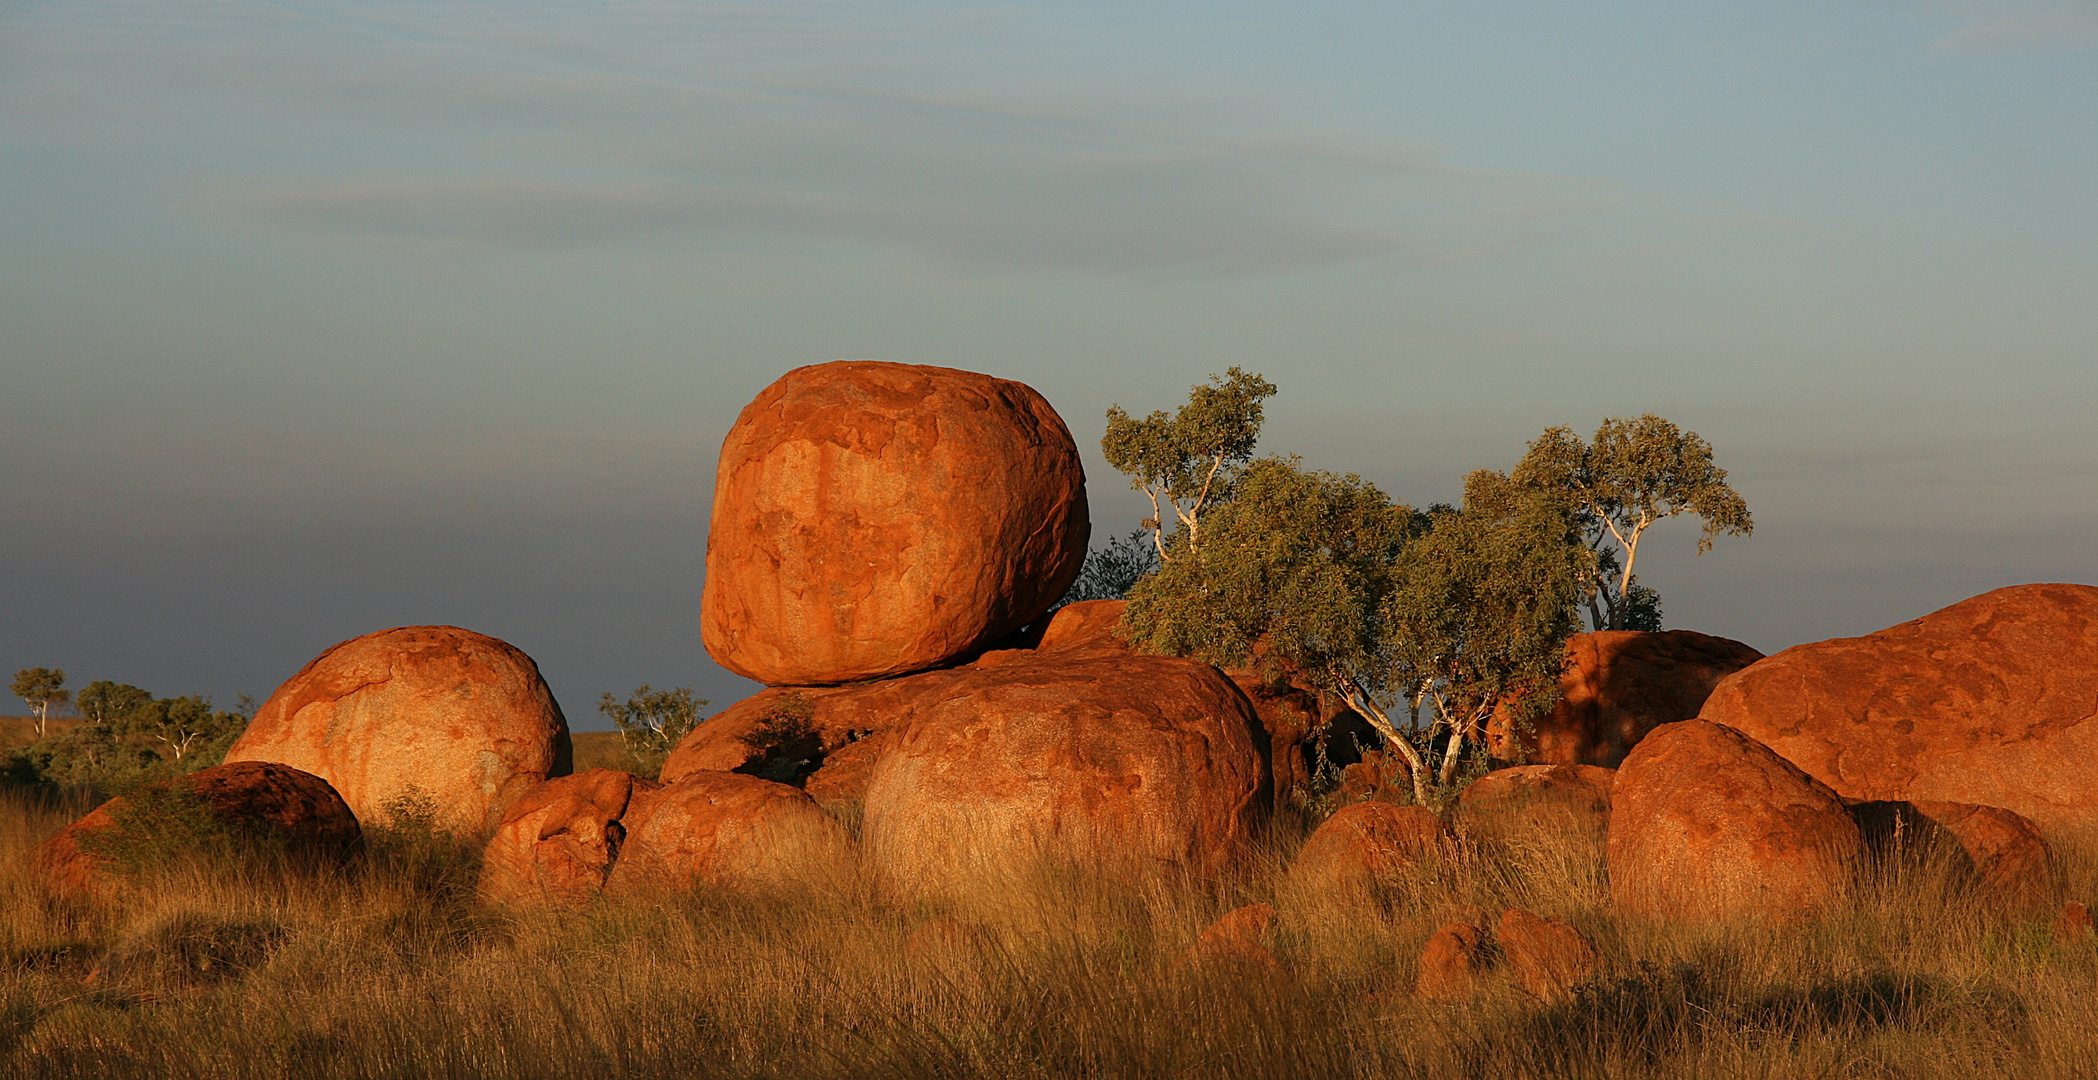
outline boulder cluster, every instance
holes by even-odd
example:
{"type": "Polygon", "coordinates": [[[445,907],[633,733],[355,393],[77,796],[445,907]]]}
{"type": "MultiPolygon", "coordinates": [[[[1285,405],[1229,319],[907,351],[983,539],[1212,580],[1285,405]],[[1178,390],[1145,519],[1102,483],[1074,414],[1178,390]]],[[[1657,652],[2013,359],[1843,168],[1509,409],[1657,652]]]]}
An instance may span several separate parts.
{"type": "MultiPolygon", "coordinates": [[[[716,661],[767,686],[692,729],[654,780],[602,768],[571,776],[568,725],[532,659],[503,642],[454,627],[399,627],[344,642],[318,656],[270,697],[222,765],[161,786],[223,823],[266,826],[283,851],[321,857],[355,848],[360,829],[420,820],[487,840],[480,891],[492,903],[568,906],[605,894],[820,887],[844,867],[864,865],[887,892],[916,899],[993,896],[1016,876],[1072,866],[1119,879],[1215,883],[1231,874],[1276,804],[1306,789],[1317,761],[1344,766],[1343,805],[1308,837],[1283,888],[1374,903],[1407,866],[1543,831],[1606,863],[1613,905],[1631,918],[1787,920],[1828,907],[1872,859],[1926,847],[1969,868],[1975,885],[2018,905],[2060,907],[2050,842],[2098,841],[2098,589],[2065,584],[2004,588],[1880,633],[1801,646],[1767,657],[1740,643],[1687,631],[1583,633],[1570,642],[1558,705],[1533,725],[1496,719],[1488,738],[1498,764],[1443,815],[1390,796],[1392,761],[1349,756],[1359,720],[1308,688],[1131,650],[1118,635],[1120,601],[1056,605],[1078,573],[1091,531],[1079,452],[1061,418],[1030,387],[978,373],[849,361],[790,371],[746,407],[724,443],[715,491],[702,610],[703,643],[716,661]]],[[[1421,958],[1419,994],[1462,997],[1477,972],[1501,964],[1536,997],[1554,998],[1595,968],[1594,948],[1567,924],[1517,910],[1442,928],[1421,958]]],[[[131,804],[116,799],[50,840],[42,856],[54,886],[81,893],[101,888],[110,832],[131,804]]],[[[1191,950],[1196,959],[1268,966],[1273,907],[1254,904],[1223,917],[1191,950]]]]}

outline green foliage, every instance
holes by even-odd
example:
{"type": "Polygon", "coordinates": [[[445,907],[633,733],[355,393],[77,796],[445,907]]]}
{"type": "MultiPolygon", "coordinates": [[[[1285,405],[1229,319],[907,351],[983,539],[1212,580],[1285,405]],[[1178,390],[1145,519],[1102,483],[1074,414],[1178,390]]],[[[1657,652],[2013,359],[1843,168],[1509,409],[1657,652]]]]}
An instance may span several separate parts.
{"type": "Polygon", "coordinates": [[[656,775],[677,743],[702,721],[700,711],[710,703],[704,699],[694,699],[689,686],[657,691],[644,683],[622,704],[609,691],[601,696],[598,711],[614,723],[629,753],[649,776],[656,775]]]}
{"type": "Polygon", "coordinates": [[[1511,476],[1519,484],[1563,501],[1580,524],[1592,554],[1592,566],[1584,577],[1584,591],[1594,629],[1660,628],[1658,595],[1635,582],[1634,569],[1642,534],[1656,522],[1685,513],[1695,514],[1704,524],[1697,551],[1704,554],[1719,535],[1750,535],[1754,524],[1745,500],[1727,484],[1727,472],[1716,465],[1711,443],[1652,413],[1636,419],[1606,419],[1588,443],[1563,426],[1549,429],[1534,442],[1511,476]]]}
{"type": "Polygon", "coordinates": [[[99,680],[83,688],[75,699],[83,721],[62,734],[44,735],[0,764],[0,778],[12,783],[41,786],[90,786],[106,792],[126,792],[145,782],[176,776],[220,763],[252,715],[252,702],[245,698],[242,711],[213,710],[210,700],[192,695],[159,700],[139,687],[99,680]]]}
{"type": "Polygon", "coordinates": [[[1171,561],[1133,589],[1125,622],[1131,640],[1150,651],[1195,657],[1227,667],[1255,667],[1270,677],[1296,678],[1343,697],[1408,762],[1417,800],[1429,803],[1455,782],[1468,752],[1475,757],[1483,724],[1498,707],[1529,715],[1552,704],[1566,639],[1572,634],[1585,549],[1558,504],[1486,472],[1469,478],[1465,506],[1413,511],[1357,477],[1303,470],[1295,459],[1268,458],[1247,466],[1230,500],[1213,509],[1201,547],[1178,537],[1171,561]]]}
{"type": "Polygon", "coordinates": [[[1136,583],[1159,568],[1160,559],[1147,530],[1139,529],[1123,537],[1112,538],[1105,547],[1089,551],[1078,576],[1055,607],[1084,601],[1125,599],[1136,583]]]}
{"type": "Polygon", "coordinates": [[[1167,508],[1191,547],[1201,542],[1201,514],[1210,505],[1229,497],[1238,468],[1251,459],[1264,418],[1262,402],[1276,393],[1276,387],[1258,375],[1233,366],[1223,378],[1212,376],[1211,384],[1192,386],[1188,403],[1171,416],[1157,410],[1142,419],[1132,418],[1118,405],[1109,408],[1102,448],[1109,464],[1132,478],[1132,486],[1152,499],[1153,515],[1143,523],[1161,559],[1171,559],[1165,536],[1167,508]]]}
{"type": "Polygon", "coordinates": [[[45,737],[49,708],[62,705],[69,699],[69,692],[63,689],[65,675],[63,669],[38,668],[19,670],[12,684],[12,692],[31,706],[36,716],[36,738],[45,737]]]}

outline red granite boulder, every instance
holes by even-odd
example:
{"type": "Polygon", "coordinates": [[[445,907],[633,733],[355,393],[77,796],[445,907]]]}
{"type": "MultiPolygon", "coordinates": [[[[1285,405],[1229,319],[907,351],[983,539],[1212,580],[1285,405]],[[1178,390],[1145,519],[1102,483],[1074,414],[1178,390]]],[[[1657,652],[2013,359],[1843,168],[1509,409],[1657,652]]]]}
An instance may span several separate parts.
{"type": "Polygon", "coordinates": [[[337,644],[310,662],[266,700],[227,755],[227,762],[262,761],[288,765],[327,780],[364,824],[389,824],[388,806],[405,796],[430,799],[442,825],[468,833],[488,834],[500,824],[508,808],[541,781],[570,771],[570,736],[564,716],[531,658],[502,641],[453,626],[414,626],[381,631],[337,644]]]}
{"type": "Polygon", "coordinates": [[[1571,839],[1593,848],[1600,857],[1608,832],[1614,769],[1575,764],[1513,767],[1492,771],[1471,782],[1461,794],[1451,820],[1458,831],[1472,838],[1503,841],[1540,836],[1571,839]]]}
{"type": "Polygon", "coordinates": [[[362,839],[358,821],[338,794],[323,778],[275,763],[244,762],[217,766],[156,783],[134,797],[114,797],[45,841],[36,855],[38,871],[56,892],[84,896],[100,895],[114,884],[111,853],[125,847],[146,866],[192,854],[213,854],[238,858],[280,853],[298,864],[335,862],[353,852],[362,839]],[[204,824],[164,801],[169,794],[203,810],[217,827],[207,836],[198,831],[204,824]],[[152,820],[133,820],[133,806],[152,820]]]}
{"type": "Polygon", "coordinates": [[[966,371],[892,363],[844,361],[794,369],[763,391],[741,414],[722,445],[715,489],[702,604],[702,636],[709,655],[731,671],[770,685],[838,684],[929,669],[974,652],[1027,625],[1059,599],[1079,571],[1090,535],[1083,471],[1076,447],[1062,420],[1039,394],[1022,384],[966,371]]]}
{"type": "Polygon", "coordinates": [[[852,866],[855,855],[851,837],[811,797],[797,788],[747,775],[723,772],[696,772],[653,793],[646,806],[630,811],[625,823],[627,835],[604,885],[607,894],[662,896],[702,889],[780,891],[834,880],[852,866]]]}
{"type": "Polygon", "coordinates": [[[1501,954],[1519,986],[1535,998],[1547,1001],[1557,999],[1594,974],[1599,960],[1591,943],[1576,929],[1559,920],[1520,909],[1508,909],[1498,923],[1497,938],[1501,954]]]}
{"type": "Polygon", "coordinates": [[[1659,632],[1607,631],[1575,635],[1568,643],[1566,664],[1560,679],[1560,698],[1550,712],[1532,722],[1532,731],[1520,734],[1503,711],[1489,723],[1488,744],[1493,757],[1502,761],[1549,765],[1578,764],[1615,768],[1645,734],[1660,724],[1694,718],[1716,685],[1734,673],[1762,659],[1763,654],[1740,642],[1685,630],[1659,632]]]}
{"type": "Polygon", "coordinates": [[[1198,962],[1246,968],[1262,974],[1282,971],[1281,963],[1267,943],[1276,919],[1276,909],[1270,904],[1260,903],[1237,908],[1219,917],[1201,933],[1190,951],[1190,957],[1198,962]]]}
{"type": "Polygon", "coordinates": [[[601,891],[624,842],[627,830],[623,822],[638,789],[644,799],[662,785],[615,770],[601,768],[545,781],[513,805],[484,852],[478,891],[484,900],[496,903],[574,905],[584,904],[601,891]]]}
{"type": "Polygon", "coordinates": [[[1321,824],[1306,841],[1288,871],[1289,885],[1296,891],[1322,893],[1346,903],[1357,903],[1376,894],[1400,871],[1446,848],[1452,839],[1448,827],[1434,813],[1422,807],[1370,801],[1344,807],[1321,824]]]}
{"type": "Polygon", "coordinates": [[[2098,840],[2098,701],[2098,588],[2063,583],[2002,588],[1877,633],[1792,647],[1725,680],[1704,705],[1702,718],[1738,729],[1763,743],[1844,797],[1864,801],[1944,801],[1999,807],[2018,813],[2055,839],[2098,840]]]}
{"type": "Polygon", "coordinates": [[[872,863],[891,886],[908,894],[969,896],[1048,863],[1126,879],[1158,875],[1213,880],[1243,848],[1265,807],[1266,767],[1255,740],[1258,722],[1242,694],[1211,666],[1164,657],[1053,653],[1025,661],[968,669],[936,700],[928,698],[875,766],[865,796],[862,834],[872,863]]]}
{"type": "Polygon", "coordinates": [[[1490,948],[1483,930],[1478,926],[1465,923],[1451,923],[1440,928],[1427,942],[1418,961],[1415,989],[1416,997],[1432,1000],[1461,1000],[1473,996],[1477,991],[1480,979],[1491,963],[1490,948]]]}
{"type": "Polygon", "coordinates": [[[1850,811],[1860,827],[1867,849],[1884,858],[1908,857],[1937,847],[1950,848],[1993,902],[2037,910],[2054,906],[2058,884],[2052,850],[2033,823],[2016,814],[2000,808],[1961,803],[1929,801],[1913,802],[1873,801],[1853,804],[1850,811]]]}
{"type": "Polygon", "coordinates": [[[1613,903],[1629,914],[1679,920],[1752,919],[1781,920],[1825,908],[1846,892],[1862,849],[1862,836],[1845,805],[1834,793],[1754,740],[1726,726],[1695,720],[1662,725],[1640,742],[1618,771],[1613,787],[1607,858],[1613,903]]]}

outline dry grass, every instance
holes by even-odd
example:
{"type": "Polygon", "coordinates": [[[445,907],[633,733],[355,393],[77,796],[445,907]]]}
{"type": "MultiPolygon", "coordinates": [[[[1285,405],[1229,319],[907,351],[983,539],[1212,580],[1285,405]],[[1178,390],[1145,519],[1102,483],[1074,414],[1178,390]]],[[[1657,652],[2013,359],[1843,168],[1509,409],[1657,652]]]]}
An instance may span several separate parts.
{"type": "MultiPolygon", "coordinates": [[[[610,904],[567,916],[491,911],[471,902],[468,860],[383,835],[363,862],[333,876],[224,878],[198,868],[171,868],[119,903],[93,909],[50,901],[27,873],[32,846],[82,808],[0,798],[0,1077],[1313,1077],[2085,1077],[2098,1061],[2098,962],[2089,946],[2056,947],[2045,924],[1958,894],[1944,866],[1892,867],[1861,885],[1853,905],[1823,920],[1776,929],[1651,927],[1613,919],[1595,859],[1560,842],[1520,839],[1418,869],[1377,909],[1276,892],[1293,837],[1280,828],[1245,876],[1216,895],[1159,887],[1138,889],[1061,874],[971,908],[962,924],[943,909],[885,902],[848,870],[834,887],[794,898],[705,895],[668,905],[610,904]],[[1545,1006],[1498,981],[1467,1005],[1431,1005],[1410,997],[1414,956],[1441,922],[1521,905],[1568,920],[1594,938],[1609,970],[1575,997],[1545,1006]],[[1286,975],[1188,963],[1188,943],[1221,910],[1272,898],[1285,908],[1276,941],[1286,975]]],[[[2093,866],[2071,865],[2072,890],[2090,897],[2093,866]]]]}
{"type": "Polygon", "coordinates": [[[618,732],[571,732],[574,771],[581,772],[600,767],[638,773],[642,771],[638,762],[627,749],[618,732]]]}

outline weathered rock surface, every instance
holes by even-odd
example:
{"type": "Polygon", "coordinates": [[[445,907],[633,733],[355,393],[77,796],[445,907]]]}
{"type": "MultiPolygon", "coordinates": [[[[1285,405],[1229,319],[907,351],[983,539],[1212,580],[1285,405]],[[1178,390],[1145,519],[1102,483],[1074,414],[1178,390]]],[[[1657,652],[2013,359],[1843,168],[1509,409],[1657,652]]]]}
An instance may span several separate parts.
{"type": "Polygon", "coordinates": [[[1845,892],[1863,846],[1860,832],[1842,801],[1830,790],[1752,739],[1726,726],[1694,720],[1663,725],[1647,735],[1619,768],[1613,789],[1607,856],[1613,902],[1624,911],[1650,917],[1689,920],[1756,918],[1782,919],[1824,907],[1845,892]]]}
{"type": "Polygon", "coordinates": [[[604,885],[608,894],[666,895],[700,888],[778,890],[823,882],[850,865],[854,846],[842,827],[802,790],[744,774],[698,771],[653,793],[645,807],[629,809],[627,835],[604,885]]]}
{"type": "Polygon", "coordinates": [[[771,687],[732,705],[696,727],[674,748],[659,775],[670,784],[700,771],[738,771],[804,787],[827,800],[859,800],[876,757],[892,740],[887,738],[907,726],[923,701],[942,696],[977,665],[838,687],[771,687]],[[782,738],[794,725],[786,720],[797,713],[806,714],[806,736],[782,738]]]}
{"type": "Polygon", "coordinates": [[[2056,902],[2057,881],[2052,851],[2036,827],[2021,816],[2000,808],[1948,802],[1900,802],[1878,801],[1852,804],[1852,816],[1859,824],[1867,849],[1883,857],[1904,857],[1928,852],[1933,846],[1952,848],[1995,903],[2011,903],[2034,909],[2050,907],[2056,902]]]}
{"type": "Polygon", "coordinates": [[[1736,728],[1763,743],[1846,798],[1867,801],[1946,801],[2000,807],[2020,814],[2055,839],[2098,840],[2098,697],[2098,588],[2064,583],[2002,588],[1874,634],[1795,646],[1725,680],[1705,703],[1702,718],[1736,728]]]}
{"type": "Polygon", "coordinates": [[[508,807],[548,776],[568,773],[572,754],[566,720],[531,658],[503,641],[452,626],[420,626],[385,630],[340,643],[316,657],[265,701],[227,756],[227,762],[263,761],[287,764],[327,780],[364,824],[388,824],[388,803],[416,792],[433,801],[441,823],[456,830],[485,834],[499,825],[508,807]]]}
{"type": "Polygon", "coordinates": [[[1421,998],[1433,1000],[1459,1000],[1471,997],[1477,991],[1480,977],[1490,965],[1490,950],[1484,931],[1478,926],[1465,923],[1451,923],[1440,928],[1427,942],[1418,961],[1415,994],[1421,998]]]}
{"type": "Polygon", "coordinates": [[[1131,654],[1135,652],[1119,634],[1119,627],[1128,602],[1121,600],[1076,601],[1059,609],[1051,616],[1034,648],[1039,653],[1101,650],[1131,654]]]}
{"type": "MultiPolygon", "coordinates": [[[[214,820],[245,848],[280,850],[295,861],[334,861],[351,853],[361,842],[361,828],[349,808],[325,779],[275,763],[245,762],[217,766],[153,784],[151,788],[199,798],[214,820]]],[[[112,867],[93,848],[92,837],[121,826],[132,800],[121,796],[109,800],[45,841],[37,855],[38,870],[57,892],[94,896],[112,885],[112,867]]],[[[168,858],[184,854],[180,849],[164,852],[168,858]]],[[[165,842],[182,843],[183,837],[169,836],[165,842]]]]}
{"type": "Polygon", "coordinates": [[[929,669],[976,651],[1028,624],[1061,597],[1079,570],[1090,534],[1082,465],[1068,429],[1047,402],[1025,385],[962,370],[850,360],[795,369],[767,388],[743,410],[723,445],[715,489],[702,608],[702,641],[715,660],[736,673],[773,685],[837,684],[929,669]]]}
{"type": "Polygon", "coordinates": [[[495,903],[582,905],[600,892],[626,838],[625,818],[637,789],[645,794],[659,790],[662,785],[615,770],[601,768],[544,781],[512,806],[484,852],[478,891],[484,900],[495,903]]]}
{"type": "Polygon", "coordinates": [[[1533,731],[1520,737],[1505,713],[1496,715],[1488,729],[1489,749],[1495,759],[1549,765],[1574,763],[1615,768],[1645,734],[1660,724],[1694,718],[1715,687],[1724,679],[1762,659],[1763,654],[1739,641],[1683,630],[1659,632],[1605,631],[1575,635],[1567,644],[1567,663],[1560,679],[1561,698],[1549,713],[1533,721],[1533,731]]]}
{"type": "Polygon", "coordinates": [[[1424,808],[1373,801],[1346,806],[1327,819],[1309,836],[1287,873],[1294,889],[1324,892],[1350,903],[1373,895],[1397,873],[1447,846],[1451,838],[1448,827],[1432,812],[1424,808]]]}
{"type": "Polygon", "coordinates": [[[1010,874],[1028,872],[1045,860],[1108,875],[1170,874],[1211,880],[1242,847],[1265,807],[1266,767],[1256,743],[1257,720],[1240,692],[1210,666],[1162,657],[1053,653],[1025,661],[968,669],[935,700],[928,697],[874,769],[865,795],[862,833],[871,859],[893,888],[916,894],[972,895],[1010,874]]]}
{"type": "Polygon", "coordinates": [[[1600,857],[1608,832],[1614,769],[1578,764],[1509,767],[1487,773],[1466,786],[1451,817],[1457,830],[1473,838],[1506,841],[1539,836],[1571,838],[1592,847],[1600,857]]]}
{"type": "Polygon", "coordinates": [[[1535,998],[1548,1001],[1557,998],[1594,974],[1599,960],[1591,943],[1576,929],[1559,920],[1538,915],[1522,909],[1507,909],[1496,928],[1499,948],[1518,985],[1535,998]]]}

